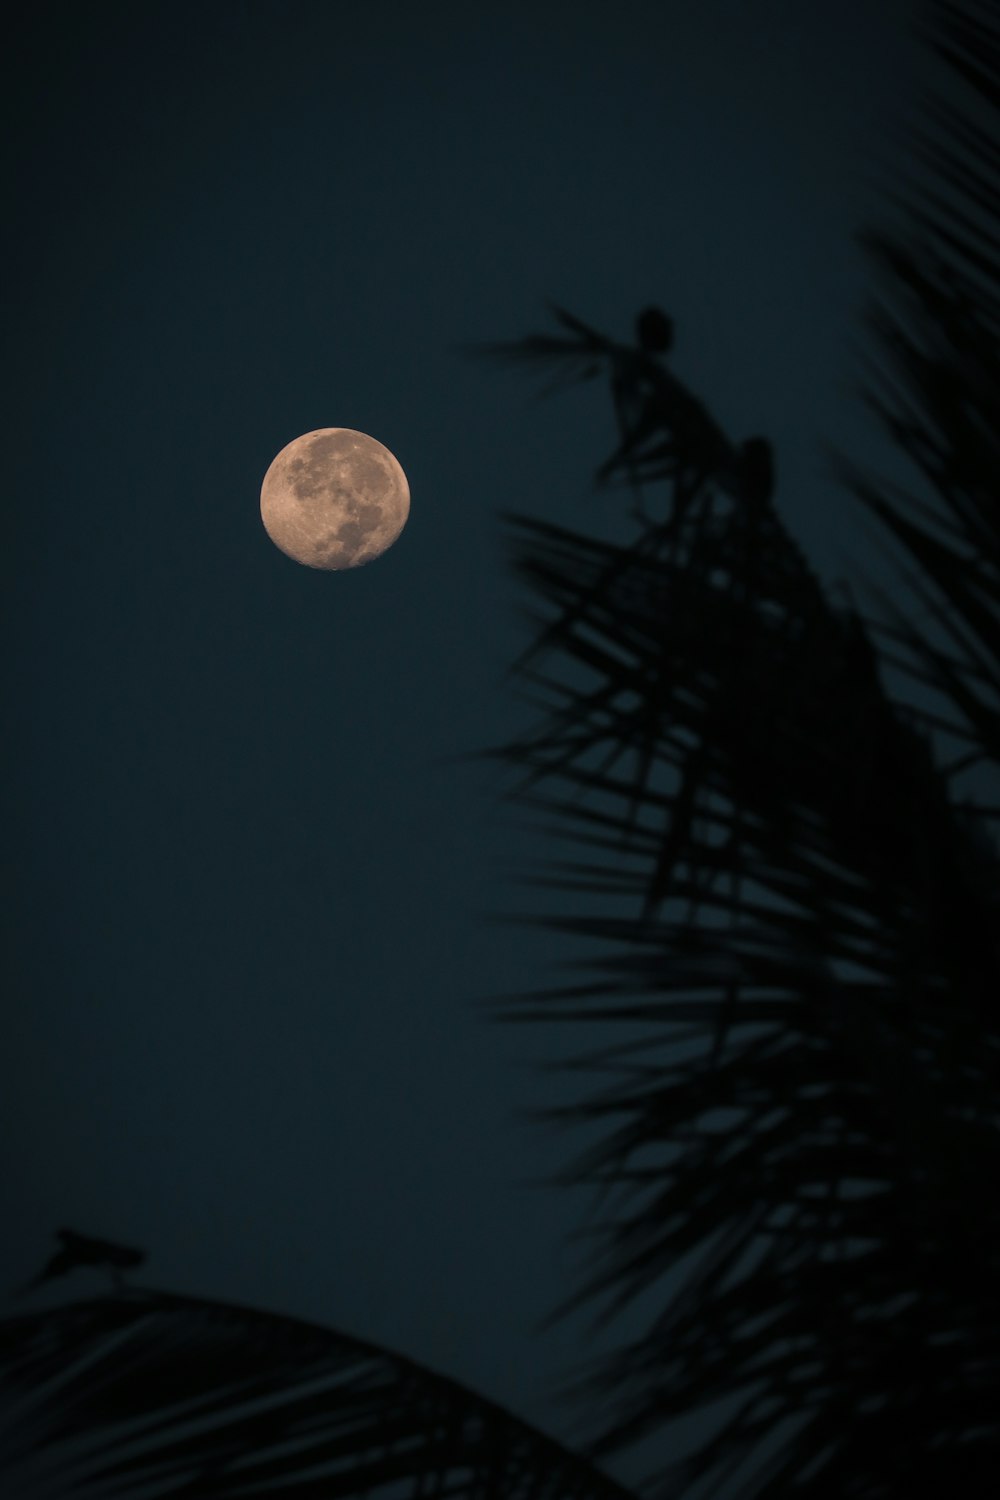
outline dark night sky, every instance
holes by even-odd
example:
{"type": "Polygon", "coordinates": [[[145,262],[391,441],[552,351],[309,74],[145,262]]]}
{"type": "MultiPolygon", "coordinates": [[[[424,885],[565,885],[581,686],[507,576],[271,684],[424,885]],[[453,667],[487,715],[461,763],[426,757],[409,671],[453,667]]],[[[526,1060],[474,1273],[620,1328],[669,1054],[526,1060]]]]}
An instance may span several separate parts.
{"type": "Polygon", "coordinates": [[[482,912],[521,904],[506,867],[527,845],[494,808],[492,776],[447,758],[506,738],[526,717],[501,675],[525,640],[496,515],[509,507],[626,536],[622,502],[591,494],[590,473],[612,444],[607,394],[594,388],[535,403],[531,380],[467,361],[454,346],[542,328],[548,296],[621,338],[644,302],[667,306],[679,327],[674,366],[737,439],[762,430],[777,444],[782,510],[827,577],[874,557],[848,501],[824,471],[824,439],[877,463],[884,450],[851,390],[868,269],[851,236],[874,217],[898,153],[887,135],[913,100],[921,62],[904,0],[618,0],[613,4],[371,4],[34,7],[8,58],[9,354],[7,509],[7,990],[2,1067],[2,1288],[32,1274],[59,1223],[149,1247],[148,1283],[288,1311],[391,1344],[555,1429],[545,1390],[585,1346],[578,1324],[536,1341],[529,1330],[565,1289],[574,1203],[518,1182],[565,1159],[565,1147],[513,1121],[513,1112],[543,1097],[529,1063],[567,1043],[485,1024],[476,999],[543,981],[555,941],[485,923],[482,912]],[[411,482],[411,520],[394,550],[353,574],[315,574],[270,545],[258,519],[259,483],[274,453],[297,434],[324,425],[357,426],[393,449],[411,482]]]}

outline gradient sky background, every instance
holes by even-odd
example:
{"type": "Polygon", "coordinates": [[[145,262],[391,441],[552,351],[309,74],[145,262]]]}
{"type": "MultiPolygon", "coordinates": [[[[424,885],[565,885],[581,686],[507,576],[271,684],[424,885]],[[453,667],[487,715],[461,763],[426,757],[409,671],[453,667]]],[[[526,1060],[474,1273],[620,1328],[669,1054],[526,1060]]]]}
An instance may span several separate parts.
{"type": "MultiPolygon", "coordinates": [[[[144,1283],[281,1310],[384,1341],[560,1432],[545,1388],[594,1345],[578,1322],[537,1341],[530,1329],[567,1288],[576,1203],[520,1182],[565,1160],[565,1145],[515,1121],[514,1112],[545,1097],[531,1065],[570,1041],[487,1024],[474,1001],[545,981],[556,940],[485,923],[484,911],[524,905],[507,867],[536,846],[494,805],[495,777],[447,758],[503,740],[527,720],[502,674],[526,640],[496,513],[506,507],[626,537],[625,504],[590,492],[590,473],[612,445],[607,393],[594,387],[536,403],[532,379],[468,361],[454,346],[544,328],[548,296],[623,339],[642,304],[660,302],[677,320],[675,368],[736,438],[763,431],[776,442],[781,510],[826,577],[878,563],[850,502],[825,472],[824,440],[874,464],[889,458],[853,391],[868,270],[852,235],[879,215],[899,152],[892,142],[926,66],[902,0],[618,0],[613,4],[269,4],[32,7],[8,56],[10,276],[6,600],[8,653],[7,994],[0,1080],[3,1217],[0,1289],[35,1272],[59,1223],[150,1249],[144,1283]],[[392,449],[409,475],[412,516],[394,550],[354,574],[315,574],[280,555],[259,524],[259,483],[274,454],[296,434],[327,424],[362,428],[392,449]]],[[[68,1294],[102,1289],[82,1274],[68,1294]]]]}

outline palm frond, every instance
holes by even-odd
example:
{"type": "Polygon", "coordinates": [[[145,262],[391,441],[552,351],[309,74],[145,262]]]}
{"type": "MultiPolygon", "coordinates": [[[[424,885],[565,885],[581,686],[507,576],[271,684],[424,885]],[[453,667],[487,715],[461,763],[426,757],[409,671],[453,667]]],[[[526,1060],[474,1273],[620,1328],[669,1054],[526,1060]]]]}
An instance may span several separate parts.
{"type": "Polygon", "coordinates": [[[913,228],[908,239],[871,230],[862,237],[890,297],[870,307],[867,323],[884,358],[871,371],[864,393],[879,421],[915,469],[922,492],[919,515],[887,487],[842,460],[840,474],[917,570],[906,576],[934,622],[931,630],[916,627],[881,596],[908,654],[909,675],[941,703],[950,739],[977,746],[976,764],[1000,773],[1000,422],[1000,69],[1000,28],[995,7],[965,1],[935,5],[927,34],[943,60],[978,96],[976,113],[939,100],[929,106],[927,124],[913,135],[914,159],[922,174],[901,198],[913,228]]]}
{"type": "MultiPolygon", "coordinates": [[[[992,1189],[1000,1159],[1000,860],[979,805],[953,797],[951,770],[972,763],[996,767],[1000,738],[1000,514],[995,300],[983,274],[984,235],[941,223],[932,255],[884,236],[871,239],[906,315],[879,309],[872,323],[893,374],[878,398],[888,429],[943,505],[913,505],[850,472],[881,527],[908,553],[918,594],[945,638],[933,639],[904,615],[874,628],[856,608],[835,609],[768,498],[750,504],[746,487],[717,465],[675,526],[649,527],[632,546],[616,547],[523,517],[514,518],[517,572],[547,608],[548,625],[520,666],[547,706],[542,725],[499,753],[515,774],[514,800],[540,810],[568,847],[543,878],[569,902],[538,921],[598,951],[571,961],[569,983],[501,999],[508,1020],[613,1024],[633,1040],[590,1051],[585,1067],[603,1087],[541,1116],[573,1121],[598,1138],[565,1175],[602,1189],[591,1273],[557,1312],[588,1306],[614,1322],[627,1308],[642,1330],[572,1383],[597,1456],[620,1452],[722,1402],[718,1427],[681,1462],[665,1461],[648,1478],[651,1493],[701,1495],[720,1482],[731,1496],[894,1496],[909,1484],[978,1496],[1000,1445],[1000,1210],[992,1189]],[[884,636],[901,646],[912,674],[946,700],[940,713],[890,699],[873,641],[884,636]],[[943,727],[961,741],[961,757],[946,772],[938,752],[943,727]]],[[[975,60],[960,20],[973,6],[941,8],[951,54],[962,53],[979,89],[991,55],[977,11],[975,60]]],[[[950,184],[984,213],[1000,156],[995,152],[950,184]]],[[[643,427],[643,440],[676,445],[677,405],[663,404],[643,427]]],[[[635,376],[628,409],[651,411],[635,376]]]]}
{"type": "Polygon", "coordinates": [[[115,1295],[0,1322],[0,1486],[5,1496],[41,1500],[94,1496],[101,1500],[275,1495],[303,1500],[363,1496],[419,1500],[457,1495],[496,1500],[633,1500],[601,1472],[500,1407],[401,1356],[335,1331],[246,1308],[144,1290],[115,1295]]]}
{"type": "Polygon", "coordinates": [[[637,344],[627,345],[612,341],[555,303],[549,304],[555,319],[574,336],[570,338],[537,333],[515,341],[466,344],[465,352],[506,363],[557,366],[560,372],[542,394],[547,394],[602,373],[608,379],[620,436],[619,445],[596,470],[595,479],[599,485],[622,473],[634,491],[663,476],[675,480],[675,511],[686,509],[686,500],[693,498],[710,477],[731,491],[740,484],[740,454],[703,403],[664,363],[660,356],[672,339],[672,322],[657,309],[647,309],[637,317],[637,344]],[[665,333],[650,346],[646,331],[650,314],[665,333]],[[676,480],[683,479],[690,493],[679,506],[676,480]]]}
{"type": "MultiPolygon", "coordinates": [[[[980,1255],[983,1243],[999,1244],[1000,1217],[986,1204],[978,1223],[956,1223],[956,1207],[976,1203],[997,1162],[1000,861],[949,802],[926,741],[886,699],[870,640],[856,615],[836,615],[792,544],[783,549],[777,519],[759,546],[754,594],[737,591],[732,517],[701,525],[701,564],[621,551],[523,520],[521,571],[549,601],[570,688],[554,693],[547,728],[504,752],[535,799],[581,854],[554,869],[553,880],[573,898],[597,896],[603,911],[554,913],[546,925],[602,946],[600,956],[575,963],[583,981],[510,1000],[511,1018],[624,1023],[644,1034],[644,1063],[623,1065],[610,1049],[598,1062],[617,1084],[561,1115],[608,1131],[570,1176],[617,1188],[619,1214],[597,1233],[596,1272],[565,1307],[602,1301],[613,1313],[662,1287],[663,1308],[645,1335],[578,1386],[606,1420],[596,1453],[610,1453],[720,1396],[746,1397],[771,1332],[743,1340],[742,1325],[790,1330],[783,1358],[772,1352],[766,1400],[738,1408],[707,1466],[746,1448],[749,1471],[758,1440],[796,1412],[808,1432],[786,1460],[799,1473],[852,1369],[852,1398],[895,1416],[921,1339],[960,1329],[982,1342],[983,1307],[995,1305],[996,1259],[980,1255]],[[904,1288],[930,1320],[883,1358],[886,1310],[904,1288]],[[679,1261],[718,1239],[727,1250],[711,1281],[698,1265],[675,1304],[667,1290],[679,1261]],[[675,1037],[700,1027],[701,1053],[674,1063],[675,1037]],[[692,1351],[725,1334],[724,1351],[703,1366],[692,1351]],[[731,1315],[710,1335],[723,1282],[731,1315]],[[816,1296],[797,1296],[805,1265],[815,1277],[816,1296]],[[886,1267],[901,1268],[890,1299],[886,1267]],[[958,1256],[966,1271],[957,1290],[952,1273],[958,1256]]],[[[962,1408],[976,1382],[959,1387],[945,1420],[971,1435],[962,1408]]],[[[845,1462],[843,1451],[877,1431],[845,1427],[829,1473],[845,1462]]],[[[666,1487],[693,1470],[658,1476],[666,1487]]]]}

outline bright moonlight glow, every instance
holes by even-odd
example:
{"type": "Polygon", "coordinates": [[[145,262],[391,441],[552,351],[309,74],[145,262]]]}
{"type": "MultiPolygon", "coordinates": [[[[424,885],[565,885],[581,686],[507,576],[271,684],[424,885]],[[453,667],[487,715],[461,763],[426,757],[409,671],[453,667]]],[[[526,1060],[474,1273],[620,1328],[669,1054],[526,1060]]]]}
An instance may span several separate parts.
{"type": "Polygon", "coordinates": [[[361,431],[344,428],[325,428],[309,432],[293,440],[277,454],[265,474],[261,491],[261,515],[266,532],[278,548],[296,561],[316,569],[339,570],[361,566],[384,553],[397,540],[409,515],[410,495],[405,473],[391,451],[361,431]]]}

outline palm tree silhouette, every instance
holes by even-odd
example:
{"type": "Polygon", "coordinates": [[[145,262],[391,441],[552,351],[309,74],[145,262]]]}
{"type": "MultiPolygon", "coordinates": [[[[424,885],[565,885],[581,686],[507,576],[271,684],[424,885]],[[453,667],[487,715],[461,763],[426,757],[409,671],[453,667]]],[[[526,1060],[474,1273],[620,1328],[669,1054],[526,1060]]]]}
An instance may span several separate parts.
{"type": "Polygon", "coordinates": [[[643,1327],[569,1387],[590,1432],[576,1456],[469,1391],[385,1350],[264,1313],[138,1289],[0,1323],[0,1413],[8,1413],[0,1454],[17,1492],[179,1496],[509,1494],[625,1496],[600,1470],[604,1460],[712,1406],[716,1424],[639,1486],[649,1496],[896,1496],[911,1489],[985,1496],[1000,1445],[1000,1078],[1000,858],[993,832],[1000,808],[962,795],[963,776],[1000,768],[1000,280],[1000,27],[983,4],[938,0],[931,41],[979,102],[979,114],[935,106],[917,157],[931,175],[911,201],[911,237],[868,236],[890,300],[870,315],[880,354],[867,395],[921,480],[918,495],[899,494],[839,460],[846,483],[901,549],[928,627],[889,604],[887,621],[833,603],[779,517],[766,439],[730,439],[665,364],[673,326],[642,313],[634,345],[617,345],[559,308],[560,336],[539,335],[492,352],[556,365],[573,379],[609,376],[621,440],[606,475],[667,489],[667,513],[620,547],[534,519],[514,517],[518,571],[546,608],[549,622],[518,668],[547,704],[541,727],[498,753],[518,777],[512,794],[564,828],[569,848],[543,879],[571,900],[550,924],[597,947],[568,986],[502,999],[499,1014],[513,1020],[606,1023],[611,1041],[578,1064],[602,1076],[603,1089],[543,1115],[585,1123],[596,1140],[566,1175],[603,1188],[592,1271],[560,1310],[587,1305],[613,1319],[642,1295],[643,1327]],[[894,701],[885,684],[888,665],[922,685],[920,703],[894,701]]]}

